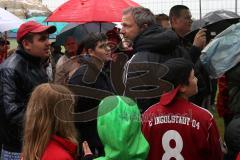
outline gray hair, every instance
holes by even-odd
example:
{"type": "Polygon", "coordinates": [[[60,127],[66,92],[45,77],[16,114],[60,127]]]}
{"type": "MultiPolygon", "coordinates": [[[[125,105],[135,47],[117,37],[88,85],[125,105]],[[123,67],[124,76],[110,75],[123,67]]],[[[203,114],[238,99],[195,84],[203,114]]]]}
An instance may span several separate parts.
{"type": "Polygon", "coordinates": [[[139,28],[145,27],[144,26],[146,23],[149,26],[155,24],[157,24],[156,21],[155,15],[147,8],[141,7],[131,7],[129,8],[128,8],[123,11],[123,15],[130,14],[132,15],[135,21],[139,28]]]}

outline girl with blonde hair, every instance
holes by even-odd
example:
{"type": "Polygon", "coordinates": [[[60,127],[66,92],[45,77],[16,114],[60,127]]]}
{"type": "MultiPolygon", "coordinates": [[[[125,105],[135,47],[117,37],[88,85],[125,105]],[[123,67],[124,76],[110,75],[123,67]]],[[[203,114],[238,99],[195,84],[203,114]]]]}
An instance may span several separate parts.
{"type": "Polygon", "coordinates": [[[73,117],[74,101],[72,94],[66,87],[59,85],[47,83],[37,86],[32,94],[28,103],[26,112],[25,117],[24,132],[23,147],[23,160],[51,160],[56,159],[72,160],[76,159],[77,151],[77,135],[73,121],[73,117]]]}

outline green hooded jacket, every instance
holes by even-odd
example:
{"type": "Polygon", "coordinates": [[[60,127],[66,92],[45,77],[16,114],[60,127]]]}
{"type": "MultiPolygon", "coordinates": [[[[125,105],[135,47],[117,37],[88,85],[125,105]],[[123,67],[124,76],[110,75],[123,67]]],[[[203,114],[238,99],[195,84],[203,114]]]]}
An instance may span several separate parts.
{"type": "Polygon", "coordinates": [[[121,96],[110,96],[102,100],[99,106],[98,112],[97,127],[100,138],[104,146],[105,157],[100,157],[95,160],[145,160],[148,154],[149,149],[149,145],[143,135],[141,131],[141,119],[140,112],[137,105],[134,101],[129,98],[121,96]]]}

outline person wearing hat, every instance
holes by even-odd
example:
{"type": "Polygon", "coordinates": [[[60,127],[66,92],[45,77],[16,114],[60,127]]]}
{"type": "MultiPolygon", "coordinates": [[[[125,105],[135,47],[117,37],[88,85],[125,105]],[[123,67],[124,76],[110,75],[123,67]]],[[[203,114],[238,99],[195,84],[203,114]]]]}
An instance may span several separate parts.
{"type": "Polygon", "coordinates": [[[148,160],[165,159],[169,159],[174,158],[180,160],[193,160],[191,159],[200,160],[220,160],[224,157],[221,148],[222,145],[221,140],[213,115],[208,111],[192,103],[187,99],[198,92],[197,83],[197,78],[195,77],[192,63],[182,58],[175,58],[167,61],[164,64],[169,70],[167,74],[162,78],[171,83],[175,87],[170,91],[165,93],[161,96],[160,101],[145,111],[142,117],[142,131],[150,146],[150,152],[149,150],[148,160]]]}
{"type": "Polygon", "coordinates": [[[23,23],[18,30],[16,39],[18,43],[18,48],[15,53],[6,59],[0,66],[0,110],[0,121],[1,125],[0,130],[0,139],[3,144],[2,147],[2,151],[1,160],[10,160],[20,159],[20,156],[22,144],[22,129],[23,118],[27,102],[32,91],[37,85],[44,83],[48,81],[46,73],[41,63],[42,59],[46,59],[49,55],[50,43],[48,38],[50,34],[56,31],[56,26],[45,26],[33,21],[28,21],[30,22],[23,23]]]}

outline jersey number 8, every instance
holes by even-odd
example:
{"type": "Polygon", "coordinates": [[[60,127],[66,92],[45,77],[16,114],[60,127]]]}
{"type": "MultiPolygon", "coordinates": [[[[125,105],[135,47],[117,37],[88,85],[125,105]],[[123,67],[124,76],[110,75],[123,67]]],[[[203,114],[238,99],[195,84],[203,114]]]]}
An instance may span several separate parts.
{"type": "Polygon", "coordinates": [[[184,160],[183,155],[182,157],[181,152],[183,148],[183,141],[181,135],[175,130],[167,130],[169,131],[165,132],[162,138],[162,145],[165,152],[163,155],[162,160],[170,160],[171,158],[175,158],[177,160],[184,160]],[[173,149],[170,145],[170,142],[171,140],[175,141],[175,146],[173,149]]]}

